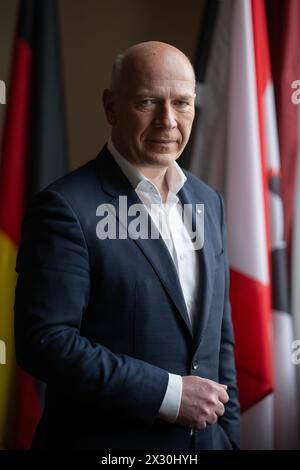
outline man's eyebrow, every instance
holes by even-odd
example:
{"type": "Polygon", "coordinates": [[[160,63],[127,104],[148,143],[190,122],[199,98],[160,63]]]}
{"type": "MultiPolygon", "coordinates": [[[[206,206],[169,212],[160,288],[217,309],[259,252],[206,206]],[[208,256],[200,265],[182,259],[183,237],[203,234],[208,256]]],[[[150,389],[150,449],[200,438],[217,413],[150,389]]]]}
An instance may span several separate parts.
{"type": "MultiPolygon", "coordinates": [[[[157,98],[161,98],[160,93],[158,92],[154,92],[150,90],[146,90],[146,89],[140,91],[134,95],[136,99],[141,98],[147,97],[152,98],[150,97],[157,98]]],[[[181,94],[179,93],[171,99],[186,99],[186,100],[195,98],[196,94],[197,93],[185,93],[181,94]]]]}
{"type": "Polygon", "coordinates": [[[192,94],[188,94],[178,95],[178,98],[176,99],[186,99],[186,100],[195,98],[196,94],[194,93],[190,93],[192,94]]]}

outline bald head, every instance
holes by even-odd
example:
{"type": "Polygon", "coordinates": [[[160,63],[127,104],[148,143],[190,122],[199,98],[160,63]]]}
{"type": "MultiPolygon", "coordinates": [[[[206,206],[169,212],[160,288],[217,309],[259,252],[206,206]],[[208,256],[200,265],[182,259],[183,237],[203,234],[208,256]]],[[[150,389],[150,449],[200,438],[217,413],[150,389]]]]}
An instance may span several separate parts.
{"type": "Polygon", "coordinates": [[[168,79],[172,79],[168,65],[172,65],[172,63],[177,63],[179,67],[184,67],[185,71],[189,72],[190,79],[195,82],[195,75],[193,67],[187,56],[181,51],[175,47],[166,43],[155,41],[149,41],[134,45],[117,56],[112,67],[111,82],[111,90],[117,91],[121,84],[124,84],[134,76],[148,75],[155,80],[156,73],[159,71],[161,77],[161,71],[165,69],[168,70],[168,79]]]}
{"type": "Polygon", "coordinates": [[[140,169],[145,175],[147,171],[165,171],[168,166],[178,158],[187,142],[189,137],[194,116],[195,92],[195,77],[192,65],[186,56],[178,49],[170,45],[152,41],[138,44],[128,49],[116,58],[113,69],[111,89],[103,91],[103,102],[108,122],[112,128],[111,135],[112,141],[121,154],[140,169]]]}

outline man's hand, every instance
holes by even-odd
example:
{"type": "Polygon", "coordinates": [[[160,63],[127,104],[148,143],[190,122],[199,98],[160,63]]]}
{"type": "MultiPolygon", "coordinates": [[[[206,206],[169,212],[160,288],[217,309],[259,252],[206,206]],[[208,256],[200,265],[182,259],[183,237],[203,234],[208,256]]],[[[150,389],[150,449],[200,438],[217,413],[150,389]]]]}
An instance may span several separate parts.
{"type": "Polygon", "coordinates": [[[224,405],[229,399],[227,392],[227,386],[222,384],[217,383],[211,380],[194,376],[182,376],[182,394],[179,412],[176,422],[190,427],[196,429],[201,429],[205,428],[207,424],[213,424],[217,422],[218,417],[223,415],[225,410],[224,405]]]}

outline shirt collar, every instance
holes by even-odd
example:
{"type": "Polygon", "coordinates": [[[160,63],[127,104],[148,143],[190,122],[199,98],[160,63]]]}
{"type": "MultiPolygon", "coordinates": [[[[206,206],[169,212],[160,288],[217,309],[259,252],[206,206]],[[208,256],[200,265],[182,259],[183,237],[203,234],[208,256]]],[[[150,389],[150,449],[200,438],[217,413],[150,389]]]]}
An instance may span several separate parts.
{"type": "MultiPolygon", "coordinates": [[[[141,190],[147,192],[149,191],[151,187],[155,187],[155,185],[147,178],[118,151],[110,138],[107,146],[109,151],[118,165],[121,169],[135,190],[141,190]]],[[[187,179],[179,165],[174,161],[168,168],[166,173],[166,177],[169,190],[172,194],[177,194],[184,184],[187,179]]]]}

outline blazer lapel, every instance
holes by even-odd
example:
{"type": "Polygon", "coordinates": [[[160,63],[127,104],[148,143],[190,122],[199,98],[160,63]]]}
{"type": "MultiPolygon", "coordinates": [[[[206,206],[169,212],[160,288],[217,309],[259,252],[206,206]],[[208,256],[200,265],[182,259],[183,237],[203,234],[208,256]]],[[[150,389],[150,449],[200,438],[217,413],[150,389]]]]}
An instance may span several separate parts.
{"type": "Polygon", "coordinates": [[[176,268],[169,252],[162,238],[161,237],[157,239],[151,239],[145,240],[141,239],[137,239],[136,242],[145,255],[160,279],[165,288],[180,314],[191,336],[193,336],[192,329],[179,279],[176,268]]]}
{"type": "Polygon", "coordinates": [[[209,228],[207,227],[209,224],[207,220],[208,216],[207,215],[204,229],[205,233],[204,244],[200,254],[202,258],[202,287],[199,317],[195,339],[195,348],[197,349],[204,335],[209,316],[210,309],[215,275],[215,255],[209,236],[209,228]]]}
{"type": "Polygon", "coordinates": [[[204,208],[204,218],[202,222],[198,220],[199,216],[196,211],[197,207],[196,204],[204,204],[204,201],[200,200],[199,196],[196,196],[192,190],[188,191],[186,184],[179,192],[179,196],[182,204],[192,204],[192,216],[193,230],[196,230],[198,239],[203,239],[203,234],[201,225],[204,219],[204,237],[202,249],[197,250],[200,274],[199,278],[199,293],[200,301],[197,322],[194,329],[194,343],[195,349],[197,349],[203,337],[209,316],[214,281],[215,273],[215,253],[212,245],[210,229],[211,225],[210,220],[210,215],[208,209],[205,213],[205,205],[204,208]]]}
{"type": "Polygon", "coordinates": [[[119,196],[127,196],[127,208],[135,204],[139,204],[144,212],[143,216],[147,219],[149,231],[151,226],[151,219],[146,209],[127,179],[108,151],[104,149],[98,157],[99,163],[99,176],[103,190],[107,193],[114,197],[108,202],[114,205],[118,220],[126,229],[129,225],[129,236],[137,245],[153,268],[170,297],[179,313],[190,335],[193,336],[192,330],[181,286],[175,265],[166,245],[156,229],[156,237],[151,238],[150,233],[147,239],[140,238],[134,239],[130,231],[130,224],[132,217],[129,216],[127,220],[127,227],[119,217],[119,196]]]}

